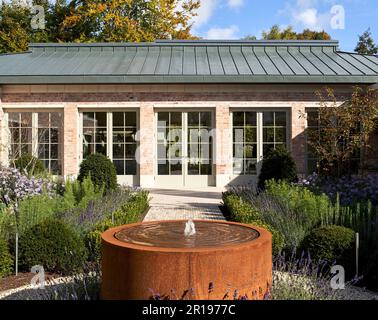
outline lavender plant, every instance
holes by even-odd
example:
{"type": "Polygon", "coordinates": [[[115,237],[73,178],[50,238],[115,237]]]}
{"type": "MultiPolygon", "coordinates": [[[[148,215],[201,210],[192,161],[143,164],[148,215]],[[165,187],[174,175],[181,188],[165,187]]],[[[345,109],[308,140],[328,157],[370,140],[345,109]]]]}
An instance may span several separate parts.
{"type": "Polygon", "coordinates": [[[45,192],[52,195],[55,193],[56,184],[47,179],[37,178],[33,177],[29,178],[25,175],[21,173],[18,169],[0,167],[0,202],[7,206],[17,206],[17,204],[20,200],[37,195],[39,195],[45,192]]]}

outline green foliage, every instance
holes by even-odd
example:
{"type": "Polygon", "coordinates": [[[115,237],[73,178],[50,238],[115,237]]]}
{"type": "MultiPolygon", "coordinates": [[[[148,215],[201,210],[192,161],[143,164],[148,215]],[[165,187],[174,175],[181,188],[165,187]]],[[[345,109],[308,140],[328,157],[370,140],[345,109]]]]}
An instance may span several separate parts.
{"type": "Polygon", "coordinates": [[[25,171],[30,175],[35,175],[44,173],[46,170],[41,160],[29,154],[25,154],[15,160],[15,164],[16,168],[20,170],[20,172],[25,172],[25,171]]]}
{"type": "Polygon", "coordinates": [[[310,127],[306,129],[307,142],[313,151],[314,157],[318,159],[317,167],[320,174],[333,176],[338,178],[355,173],[359,169],[364,170],[368,163],[367,157],[370,147],[372,141],[371,136],[377,126],[378,106],[378,90],[374,89],[357,87],[355,86],[350,96],[341,98],[336,96],[332,88],[327,88],[316,92],[319,102],[317,125],[315,129],[310,127]]]}
{"type": "Polygon", "coordinates": [[[149,203],[148,191],[139,191],[133,195],[122,204],[121,204],[119,208],[110,214],[107,215],[106,218],[100,221],[95,225],[93,229],[86,233],[84,237],[85,241],[89,254],[89,259],[93,261],[99,261],[101,254],[101,234],[108,229],[112,227],[125,224],[134,223],[140,221],[141,215],[147,210],[149,203]]]}
{"type": "Polygon", "coordinates": [[[106,191],[116,189],[117,185],[117,178],[116,169],[114,165],[110,159],[105,156],[101,154],[92,154],[87,157],[80,165],[80,170],[78,178],[79,181],[83,182],[86,177],[90,177],[95,186],[99,188],[105,188],[106,191]]]}
{"type": "Polygon", "coordinates": [[[6,241],[0,238],[0,279],[8,275],[12,272],[13,268],[13,259],[10,253],[9,252],[8,245],[6,241]]]}
{"type": "Polygon", "coordinates": [[[53,217],[56,211],[58,206],[61,199],[60,197],[52,197],[43,194],[22,200],[19,204],[18,225],[18,232],[21,234],[35,225],[40,223],[45,220],[53,217]]]}
{"type": "Polygon", "coordinates": [[[266,40],[330,40],[331,36],[324,31],[312,31],[309,29],[305,29],[302,33],[298,33],[294,31],[292,26],[289,26],[282,30],[279,25],[274,25],[267,31],[263,31],[262,38],[266,40]]]}
{"type": "Polygon", "coordinates": [[[247,224],[251,224],[260,227],[264,228],[271,232],[272,236],[272,250],[274,256],[280,253],[284,246],[284,238],[282,234],[271,225],[263,221],[260,217],[257,211],[250,203],[246,201],[242,198],[234,194],[226,192],[222,194],[222,198],[224,203],[227,207],[231,214],[231,220],[247,224]]]}
{"type": "Polygon", "coordinates": [[[304,239],[301,245],[301,250],[308,251],[310,254],[312,259],[316,261],[319,260],[325,260],[331,262],[331,263],[335,261],[339,264],[344,265],[347,271],[351,271],[346,266],[350,267],[353,256],[355,239],[355,232],[351,229],[340,226],[331,225],[329,226],[323,226],[312,230],[304,239]]]}
{"type": "Polygon", "coordinates": [[[108,1],[92,0],[67,1],[63,0],[50,1],[44,0],[37,0],[32,3],[42,5],[44,9],[44,28],[32,29],[31,19],[37,16],[32,11],[30,5],[20,4],[20,1],[0,1],[0,53],[27,51],[29,42],[68,42],[123,41],[127,42],[134,41],[153,41],[157,39],[188,39],[193,38],[190,32],[192,26],[191,21],[199,6],[199,1],[195,0],[177,1],[179,0],[126,1],[112,0],[108,1]]]}
{"type": "Polygon", "coordinates": [[[294,211],[300,213],[303,224],[309,228],[310,228],[319,223],[322,216],[326,215],[330,209],[331,203],[328,197],[324,194],[317,195],[304,187],[291,184],[285,181],[276,181],[273,179],[265,182],[266,193],[276,197],[288,205],[289,209],[294,211]]]}
{"type": "Polygon", "coordinates": [[[359,40],[355,49],[355,53],[356,52],[360,54],[373,55],[377,55],[378,53],[378,47],[374,42],[370,29],[369,27],[363,34],[359,36],[359,40]]]}
{"type": "Polygon", "coordinates": [[[16,220],[16,216],[12,210],[8,208],[1,208],[0,211],[0,239],[2,239],[8,241],[13,238],[16,232],[17,226],[16,220]]]}
{"type": "Polygon", "coordinates": [[[190,39],[191,20],[200,4],[198,0],[186,0],[182,1],[174,0],[152,0],[148,1],[140,0],[129,1],[111,0],[106,1],[98,0],[81,0],[72,3],[70,14],[66,17],[62,25],[64,29],[73,29],[76,34],[76,38],[72,41],[111,41],[115,42],[120,41],[130,42],[153,41],[157,39],[190,39]]]}
{"type": "Polygon", "coordinates": [[[259,177],[258,186],[260,190],[264,189],[265,185],[265,181],[272,179],[280,180],[284,180],[289,182],[293,182],[296,178],[296,166],[294,161],[292,157],[288,151],[283,147],[279,146],[275,149],[270,151],[264,158],[261,170],[259,177]]]}
{"type": "Polygon", "coordinates": [[[99,199],[103,196],[104,192],[104,187],[99,187],[95,185],[91,177],[91,173],[86,177],[84,177],[83,181],[77,180],[73,181],[67,180],[65,186],[64,200],[69,203],[72,203],[72,200],[76,205],[76,207],[83,209],[87,207],[90,201],[97,199],[99,199]]]}
{"type": "Polygon", "coordinates": [[[21,236],[19,241],[20,267],[27,271],[34,265],[42,265],[47,271],[63,273],[68,273],[81,270],[87,258],[87,252],[83,241],[74,231],[61,221],[54,219],[48,219],[34,226],[28,230],[21,236]]]}

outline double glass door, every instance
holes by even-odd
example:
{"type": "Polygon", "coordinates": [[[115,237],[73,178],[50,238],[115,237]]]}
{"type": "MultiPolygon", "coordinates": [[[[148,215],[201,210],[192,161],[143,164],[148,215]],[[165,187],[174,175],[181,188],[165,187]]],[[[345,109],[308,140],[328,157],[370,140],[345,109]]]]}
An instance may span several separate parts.
{"type": "Polygon", "coordinates": [[[200,187],[215,185],[213,165],[213,139],[212,135],[213,123],[213,115],[211,111],[190,111],[186,112],[170,111],[158,111],[156,115],[157,130],[156,139],[157,152],[156,185],[170,187],[181,186],[200,187]]]}

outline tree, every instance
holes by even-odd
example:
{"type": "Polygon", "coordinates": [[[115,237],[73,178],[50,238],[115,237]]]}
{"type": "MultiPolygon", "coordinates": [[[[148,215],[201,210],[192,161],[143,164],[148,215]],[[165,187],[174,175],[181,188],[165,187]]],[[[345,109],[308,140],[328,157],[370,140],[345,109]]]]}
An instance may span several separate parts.
{"type": "Polygon", "coordinates": [[[357,169],[364,170],[366,162],[366,156],[367,151],[370,147],[369,143],[370,137],[377,124],[376,120],[378,116],[378,90],[366,89],[355,87],[353,92],[349,98],[337,98],[332,89],[326,87],[325,92],[317,92],[320,101],[318,111],[318,129],[307,129],[308,144],[314,151],[318,159],[318,168],[319,173],[326,174],[338,177],[344,174],[351,173],[351,164],[355,156],[359,155],[359,161],[357,169]]]}
{"type": "Polygon", "coordinates": [[[141,0],[78,0],[71,3],[70,14],[66,16],[63,22],[63,29],[69,29],[78,30],[77,35],[74,41],[133,41],[137,42],[146,41],[153,41],[157,39],[189,39],[193,38],[190,32],[192,26],[191,21],[192,17],[196,15],[196,11],[200,5],[199,0],[153,0],[149,1],[141,0]]]}
{"type": "Polygon", "coordinates": [[[370,31],[370,27],[361,35],[359,35],[359,40],[355,49],[355,53],[356,52],[360,54],[369,54],[371,55],[378,54],[378,46],[376,45],[375,44],[370,31]]]}
{"type": "Polygon", "coordinates": [[[41,5],[44,9],[45,27],[41,29],[32,29],[31,22],[33,15],[32,7],[24,0],[1,1],[0,8],[0,53],[27,51],[29,42],[83,42],[106,41],[153,41],[157,39],[190,39],[195,38],[191,35],[192,19],[200,5],[200,0],[105,0],[37,0],[33,1],[33,5],[41,5]]]}
{"type": "MultiPolygon", "coordinates": [[[[280,28],[279,25],[274,25],[267,31],[263,31],[262,35],[262,39],[269,40],[330,40],[331,38],[329,34],[324,31],[319,32],[317,31],[312,31],[309,29],[305,29],[302,33],[298,33],[293,30],[293,27],[289,26],[283,29],[280,28]]],[[[246,37],[245,36],[244,40],[256,40],[256,37],[250,35],[246,37]]]]}

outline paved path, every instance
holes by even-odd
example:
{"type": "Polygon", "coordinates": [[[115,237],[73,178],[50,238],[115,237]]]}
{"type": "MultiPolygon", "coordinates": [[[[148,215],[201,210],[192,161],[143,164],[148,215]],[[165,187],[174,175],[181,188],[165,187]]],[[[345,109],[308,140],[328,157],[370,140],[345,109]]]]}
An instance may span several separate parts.
{"type": "Polygon", "coordinates": [[[202,219],[225,220],[218,206],[221,202],[221,195],[222,189],[212,187],[214,188],[194,189],[149,189],[151,198],[150,205],[151,207],[143,221],[170,220],[202,219]]]}

